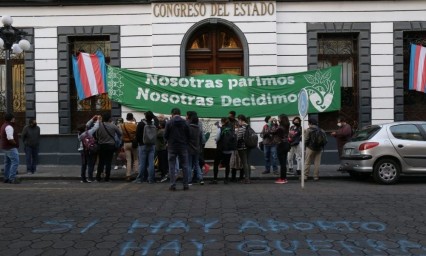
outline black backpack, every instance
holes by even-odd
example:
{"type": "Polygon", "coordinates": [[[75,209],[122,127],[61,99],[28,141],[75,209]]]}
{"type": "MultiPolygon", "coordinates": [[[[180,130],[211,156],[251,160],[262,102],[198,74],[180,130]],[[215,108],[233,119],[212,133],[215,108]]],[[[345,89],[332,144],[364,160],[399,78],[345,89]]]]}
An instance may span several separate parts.
{"type": "Polygon", "coordinates": [[[312,149],[317,151],[323,149],[328,142],[326,133],[325,132],[325,131],[319,128],[315,128],[310,131],[310,145],[312,148],[312,149]]]}
{"type": "Polygon", "coordinates": [[[246,128],[246,130],[244,136],[244,142],[247,148],[251,149],[252,148],[256,148],[258,145],[258,137],[256,133],[251,127],[247,125],[246,128]]]}
{"type": "Polygon", "coordinates": [[[237,137],[234,129],[233,129],[229,127],[222,128],[219,142],[220,144],[221,150],[226,151],[233,151],[237,149],[237,137]]]}

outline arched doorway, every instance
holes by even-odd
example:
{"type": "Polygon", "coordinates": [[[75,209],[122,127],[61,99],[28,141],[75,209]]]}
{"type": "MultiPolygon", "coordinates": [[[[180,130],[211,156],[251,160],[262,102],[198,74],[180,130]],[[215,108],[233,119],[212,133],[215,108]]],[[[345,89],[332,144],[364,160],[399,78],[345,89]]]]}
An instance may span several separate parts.
{"type": "Polygon", "coordinates": [[[198,23],[189,29],[182,42],[181,54],[182,60],[181,62],[182,66],[181,74],[186,76],[190,75],[213,74],[228,74],[248,76],[248,49],[247,42],[242,32],[234,25],[226,20],[216,19],[208,19],[198,23]]]}
{"type": "Polygon", "coordinates": [[[215,74],[225,74],[244,75],[243,51],[242,46],[240,41],[234,32],[222,25],[207,25],[200,29],[195,33],[192,36],[187,45],[186,52],[186,75],[215,74]]]}

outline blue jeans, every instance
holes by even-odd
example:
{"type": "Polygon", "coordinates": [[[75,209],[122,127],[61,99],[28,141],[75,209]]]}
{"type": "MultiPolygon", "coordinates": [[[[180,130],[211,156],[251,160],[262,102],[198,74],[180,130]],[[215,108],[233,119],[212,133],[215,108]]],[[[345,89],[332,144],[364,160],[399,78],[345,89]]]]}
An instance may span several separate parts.
{"type": "Polygon", "coordinates": [[[27,172],[35,173],[36,171],[36,167],[38,162],[39,146],[33,146],[35,147],[29,146],[25,146],[25,152],[26,160],[27,172]]]}
{"type": "Polygon", "coordinates": [[[139,166],[139,171],[138,175],[136,179],[137,180],[143,181],[144,179],[144,171],[147,166],[148,166],[148,182],[155,182],[154,163],[155,145],[140,145],[142,146],[138,146],[139,166]]]}
{"type": "Polygon", "coordinates": [[[4,150],[4,173],[5,181],[14,181],[16,178],[17,171],[19,163],[19,157],[18,150],[17,148],[13,148],[9,150],[4,150]]]}
{"type": "Polygon", "coordinates": [[[194,174],[194,180],[199,181],[203,180],[203,177],[199,163],[199,153],[195,153],[197,154],[189,154],[188,157],[188,167],[189,165],[188,172],[188,182],[191,183],[193,176],[193,172],[194,174]]]}
{"type": "Polygon", "coordinates": [[[181,167],[183,174],[183,184],[184,186],[188,186],[188,154],[187,150],[181,149],[183,150],[175,151],[168,151],[169,170],[170,182],[171,186],[175,187],[176,186],[176,182],[178,170],[176,162],[177,162],[177,158],[179,158],[179,166],[181,167]]]}
{"type": "Polygon", "coordinates": [[[271,168],[271,166],[273,167],[273,171],[278,171],[277,160],[277,146],[274,144],[270,145],[264,145],[264,151],[265,167],[265,171],[266,171],[270,172],[271,168]]]}

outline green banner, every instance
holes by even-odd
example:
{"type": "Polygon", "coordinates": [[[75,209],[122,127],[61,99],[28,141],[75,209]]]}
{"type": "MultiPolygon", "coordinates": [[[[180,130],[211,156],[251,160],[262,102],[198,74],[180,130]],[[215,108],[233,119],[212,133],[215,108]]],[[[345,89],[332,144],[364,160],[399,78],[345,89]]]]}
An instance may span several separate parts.
{"type": "Polygon", "coordinates": [[[303,87],[307,90],[309,98],[309,113],[326,112],[340,110],[341,100],[340,90],[341,82],[341,65],[325,69],[290,74],[263,76],[244,77],[232,75],[205,75],[186,77],[173,77],[146,73],[108,66],[107,78],[108,92],[110,99],[130,108],[142,111],[150,110],[156,113],[169,114],[172,108],[179,107],[184,114],[189,110],[196,111],[200,117],[219,117],[228,116],[229,111],[233,110],[249,117],[263,117],[269,115],[278,115],[282,113],[289,115],[298,115],[298,93],[303,87]]]}

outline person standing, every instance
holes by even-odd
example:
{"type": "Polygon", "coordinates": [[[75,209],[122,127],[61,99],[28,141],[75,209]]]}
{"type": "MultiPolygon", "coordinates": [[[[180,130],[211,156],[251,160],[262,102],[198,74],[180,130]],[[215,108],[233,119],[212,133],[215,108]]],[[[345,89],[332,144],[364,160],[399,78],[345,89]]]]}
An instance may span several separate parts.
{"type": "Polygon", "coordinates": [[[340,158],[341,158],[343,149],[343,146],[351,139],[352,135],[352,130],[351,126],[347,123],[345,118],[343,117],[339,117],[337,121],[338,130],[334,132],[331,133],[332,136],[336,138],[337,146],[339,157],[340,158]]]}
{"type": "Polygon", "coordinates": [[[203,141],[202,136],[202,131],[199,125],[199,119],[197,114],[193,114],[190,118],[188,123],[190,128],[190,135],[188,147],[188,180],[189,184],[195,183],[199,183],[200,185],[204,185],[203,176],[199,162],[199,158],[203,141]]]}
{"type": "MultiPolygon", "coordinates": [[[[115,164],[114,169],[114,170],[118,170],[119,167],[124,169],[127,168],[126,163],[125,155],[123,146],[114,151],[113,160],[115,164]]],[[[120,117],[116,119],[117,120],[113,123],[118,127],[119,127],[124,123],[124,119],[120,117]]]]}
{"type": "Polygon", "coordinates": [[[295,117],[292,122],[293,122],[293,124],[290,128],[289,133],[288,140],[290,144],[290,150],[288,154],[288,164],[289,172],[290,174],[294,174],[294,169],[293,171],[294,163],[294,157],[295,157],[297,165],[296,166],[296,172],[299,176],[301,171],[302,165],[302,153],[301,134],[302,136],[301,120],[299,117],[295,117]]]}
{"type": "Polygon", "coordinates": [[[164,182],[167,181],[168,177],[168,160],[167,147],[166,142],[164,138],[164,134],[166,122],[163,118],[162,120],[159,121],[159,128],[157,132],[157,138],[155,151],[157,152],[158,162],[158,169],[161,174],[161,177],[160,182],[164,182]]]}
{"type": "Polygon", "coordinates": [[[40,128],[37,124],[36,119],[31,118],[28,125],[24,127],[21,135],[24,145],[25,154],[26,158],[26,166],[28,174],[35,174],[37,167],[39,150],[40,136],[40,128]]]}
{"type": "Polygon", "coordinates": [[[177,169],[176,162],[179,158],[179,164],[183,171],[183,190],[189,190],[188,179],[188,152],[187,146],[189,142],[190,136],[190,131],[189,127],[187,123],[181,116],[181,112],[179,108],[173,108],[171,112],[172,116],[169,122],[167,122],[164,136],[168,144],[168,156],[169,166],[170,186],[169,190],[174,191],[176,190],[177,169]]]}
{"type": "Polygon", "coordinates": [[[4,183],[19,184],[20,182],[16,179],[17,171],[19,164],[19,153],[18,155],[19,142],[18,133],[14,127],[15,123],[15,118],[13,114],[7,113],[5,116],[5,121],[1,127],[0,131],[1,139],[1,145],[4,152],[4,183]]]}
{"type": "Polygon", "coordinates": [[[306,148],[305,162],[304,175],[304,180],[307,181],[309,176],[310,168],[312,161],[314,161],[314,175],[313,177],[314,181],[319,180],[319,169],[321,161],[321,157],[323,148],[319,147],[313,143],[315,143],[314,135],[315,137],[319,129],[318,125],[318,121],[313,118],[308,118],[308,124],[309,126],[305,134],[304,145],[306,148]]]}
{"type": "Polygon", "coordinates": [[[126,164],[127,162],[126,171],[126,176],[125,181],[131,181],[131,176],[135,173],[139,166],[138,161],[138,144],[132,143],[136,138],[136,132],[137,126],[136,121],[132,113],[127,113],[126,120],[124,123],[119,126],[123,137],[122,138],[124,143],[123,146],[126,157],[126,164]]]}
{"type": "Polygon", "coordinates": [[[91,149],[89,143],[83,143],[83,140],[87,140],[88,142],[93,141],[95,144],[94,133],[99,129],[99,123],[101,120],[101,116],[96,115],[90,119],[86,124],[82,124],[78,129],[78,136],[79,146],[78,151],[80,152],[81,160],[81,183],[90,183],[94,181],[93,176],[94,168],[97,157],[97,153],[96,150],[91,149]],[[88,174],[86,176],[86,169],[88,174]]]}
{"type": "Polygon", "coordinates": [[[237,134],[237,148],[240,159],[243,166],[245,178],[244,181],[245,184],[249,184],[252,182],[251,179],[251,171],[250,166],[248,161],[249,157],[250,150],[246,145],[244,139],[246,132],[248,128],[248,122],[247,118],[243,115],[239,114],[241,115],[238,115],[238,125],[239,123],[237,134]]]}
{"type": "Polygon", "coordinates": [[[99,127],[96,133],[96,137],[98,141],[99,147],[99,160],[98,164],[96,177],[96,181],[101,182],[101,175],[105,169],[105,175],[104,182],[110,182],[111,165],[114,152],[116,150],[116,146],[115,135],[120,139],[122,135],[121,132],[117,126],[111,122],[111,116],[108,112],[102,115],[102,121],[99,125],[99,127]]]}
{"type": "Polygon", "coordinates": [[[277,145],[275,144],[276,140],[274,141],[275,133],[278,128],[277,120],[270,116],[266,116],[265,120],[265,124],[260,135],[263,139],[264,150],[265,170],[261,174],[269,174],[271,171],[271,166],[274,174],[278,175],[277,158],[277,145]]]}
{"type": "Polygon", "coordinates": [[[237,150],[237,140],[234,127],[230,124],[229,119],[225,117],[221,119],[221,125],[217,132],[215,140],[217,145],[216,153],[214,161],[214,179],[209,184],[217,184],[217,179],[218,175],[219,165],[221,162],[225,167],[225,175],[224,184],[229,184],[230,164],[230,159],[233,151],[237,150]]]}
{"type": "Polygon", "coordinates": [[[280,177],[274,182],[277,184],[284,184],[288,183],[287,178],[287,157],[290,147],[288,140],[289,129],[290,125],[289,120],[287,115],[283,114],[282,114],[278,117],[279,119],[279,126],[277,130],[276,131],[276,136],[278,145],[277,146],[277,153],[280,164],[280,177]]]}
{"type": "Polygon", "coordinates": [[[146,167],[148,172],[148,184],[155,184],[154,160],[156,143],[157,139],[157,129],[154,123],[154,115],[152,111],[148,111],[144,114],[146,119],[142,121],[137,125],[136,134],[136,138],[138,142],[139,168],[138,176],[134,182],[137,183],[142,183],[146,177],[145,178],[145,173],[146,167]],[[149,136],[154,141],[147,141],[149,136]]]}

